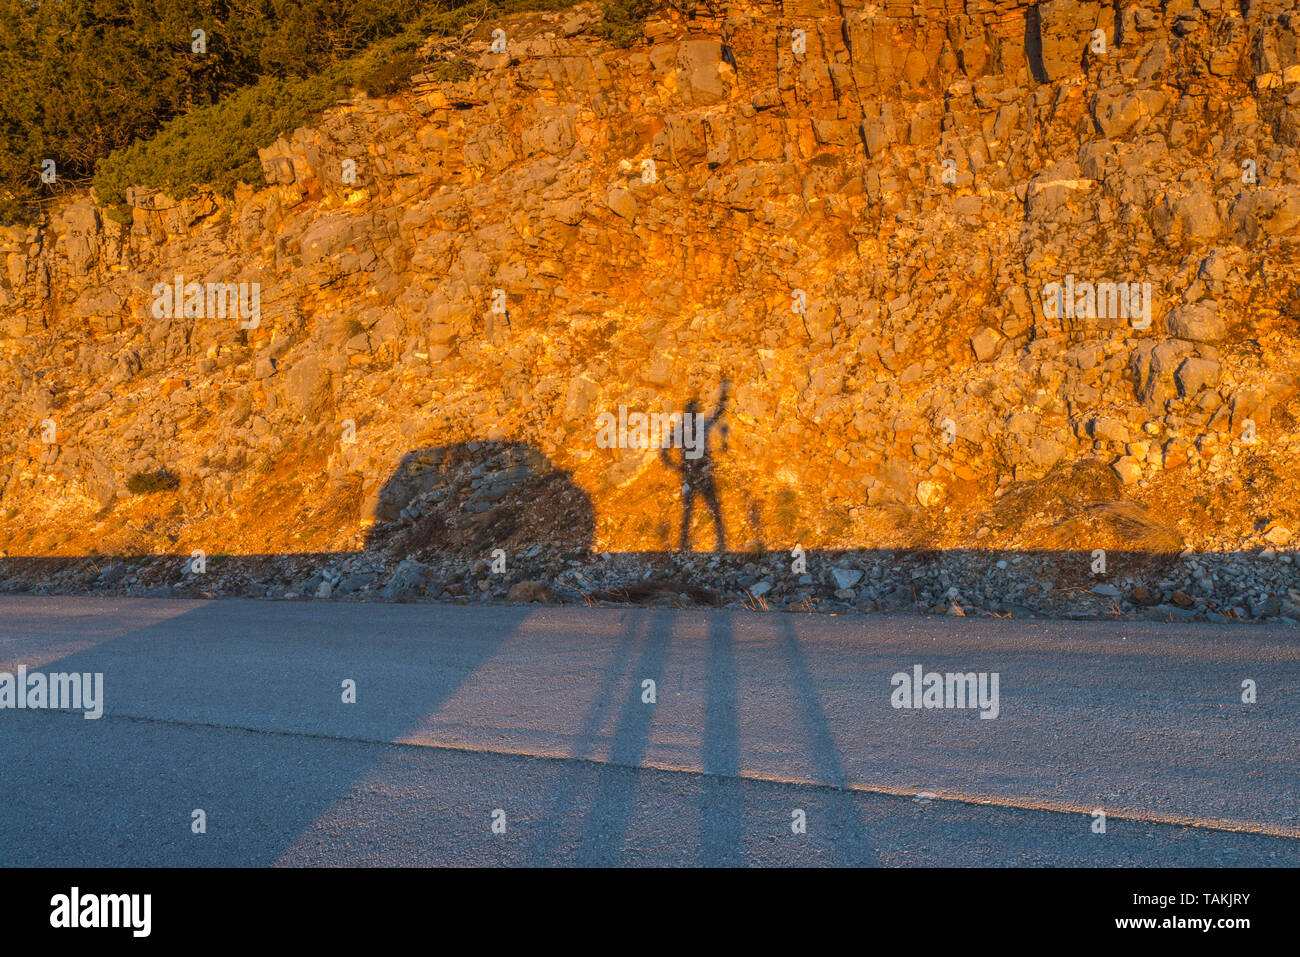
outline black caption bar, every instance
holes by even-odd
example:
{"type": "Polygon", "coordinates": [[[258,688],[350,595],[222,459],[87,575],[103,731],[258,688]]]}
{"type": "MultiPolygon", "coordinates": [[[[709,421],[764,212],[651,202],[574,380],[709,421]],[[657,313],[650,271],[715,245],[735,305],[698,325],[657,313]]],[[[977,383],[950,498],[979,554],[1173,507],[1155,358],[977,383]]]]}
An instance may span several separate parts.
{"type": "Polygon", "coordinates": [[[812,870],[696,872],[562,870],[543,873],[527,870],[112,870],[13,869],[4,871],[0,911],[8,935],[112,941],[125,945],[274,941],[337,946],[350,940],[373,941],[375,933],[488,933],[496,943],[505,935],[545,928],[545,938],[591,937],[599,931],[644,933],[661,942],[695,926],[734,940],[761,935],[774,921],[797,929],[852,924],[865,939],[969,924],[972,932],[999,934],[999,939],[1187,938],[1190,934],[1229,944],[1259,930],[1278,932],[1294,921],[1287,909],[1295,872],[1286,870],[1062,870],[812,870]]]}

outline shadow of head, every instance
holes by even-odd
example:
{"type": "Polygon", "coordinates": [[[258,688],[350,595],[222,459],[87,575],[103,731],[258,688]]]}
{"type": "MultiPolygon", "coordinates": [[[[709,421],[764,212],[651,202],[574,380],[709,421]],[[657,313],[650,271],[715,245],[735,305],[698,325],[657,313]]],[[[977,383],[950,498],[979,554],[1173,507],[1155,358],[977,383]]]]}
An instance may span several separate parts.
{"type": "Polygon", "coordinates": [[[392,549],[424,559],[434,553],[482,553],[499,547],[512,555],[535,545],[549,550],[578,554],[589,552],[594,541],[594,512],[590,498],[572,479],[571,474],[555,467],[543,453],[522,442],[474,441],[415,450],[405,455],[391,477],[364,501],[361,520],[371,523],[365,549],[392,549]]]}

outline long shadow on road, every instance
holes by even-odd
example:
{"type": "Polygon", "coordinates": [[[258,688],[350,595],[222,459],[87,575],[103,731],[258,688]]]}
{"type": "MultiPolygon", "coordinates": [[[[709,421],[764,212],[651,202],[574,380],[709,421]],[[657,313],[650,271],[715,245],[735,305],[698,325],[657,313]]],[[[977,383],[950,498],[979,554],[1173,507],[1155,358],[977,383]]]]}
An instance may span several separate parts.
{"type": "MultiPolygon", "coordinates": [[[[1209,630],[1077,624],[1064,636],[1053,625],[872,619],[870,623],[803,616],[637,610],[231,602],[206,603],[6,599],[0,624],[0,671],[104,672],[107,717],[91,722],[74,713],[0,710],[0,864],[266,864],[318,861],[319,844],[350,848],[339,863],[446,860],[603,864],[632,862],[755,863],[773,846],[789,859],[872,864],[891,842],[864,819],[862,787],[961,792],[1033,809],[1071,805],[1066,830],[1088,832],[1081,811],[1102,804],[1183,818],[1241,818],[1295,829],[1294,708],[1300,655],[1288,635],[1260,632],[1225,645],[1209,630]],[[1001,671],[1003,700],[998,720],[982,720],[974,711],[899,711],[890,705],[890,675],[917,665],[942,671],[1001,671]],[[808,811],[808,841],[791,844],[791,812],[808,811]],[[499,840],[488,832],[489,814],[499,807],[511,824],[499,840]],[[1258,704],[1242,705],[1238,686],[1248,677],[1262,690],[1258,704]],[[193,810],[207,812],[207,835],[190,833],[193,810]],[[656,682],[657,704],[641,701],[646,679],[656,682]],[[356,704],[342,702],[347,681],[356,682],[356,704]],[[655,807],[656,795],[673,795],[671,807],[655,807]],[[416,832],[425,846],[403,845],[416,832]]],[[[904,818],[925,810],[903,798],[904,818]]]]}

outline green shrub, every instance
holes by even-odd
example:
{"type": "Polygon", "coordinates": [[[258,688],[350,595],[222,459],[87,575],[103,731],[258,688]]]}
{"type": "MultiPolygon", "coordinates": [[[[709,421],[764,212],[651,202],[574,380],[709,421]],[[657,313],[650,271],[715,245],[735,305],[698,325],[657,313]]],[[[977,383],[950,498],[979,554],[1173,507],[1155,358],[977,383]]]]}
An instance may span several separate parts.
{"type": "Polygon", "coordinates": [[[469,61],[461,59],[454,59],[446,61],[440,61],[427,66],[424,72],[435,80],[443,82],[461,82],[474,75],[474,67],[469,61]]]}
{"type": "Polygon", "coordinates": [[[125,190],[133,185],[159,188],[178,199],[207,186],[221,193],[229,192],[240,180],[256,182],[262,177],[257,150],[301,125],[311,115],[332,105],[340,96],[335,70],[317,76],[303,79],[268,78],[236,93],[219,103],[201,107],[167,123],[157,135],[111,153],[99,165],[94,181],[99,202],[119,206],[126,202],[125,190]]]}
{"type": "Polygon", "coordinates": [[[359,84],[369,97],[382,97],[391,95],[401,88],[413,74],[419,71],[423,63],[422,59],[412,51],[406,51],[399,54],[393,59],[383,64],[363,79],[359,84]]]}
{"type": "Polygon", "coordinates": [[[136,473],[127,481],[127,489],[133,494],[138,495],[151,494],[174,490],[179,487],[179,479],[165,469],[159,469],[150,473],[136,473]]]}
{"type": "Polygon", "coordinates": [[[596,29],[597,33],[613,45],[626,48],[644,35],[645,19],[661,5],[657,0],[606,0],[603,7],[603,19],[596,29]]]}

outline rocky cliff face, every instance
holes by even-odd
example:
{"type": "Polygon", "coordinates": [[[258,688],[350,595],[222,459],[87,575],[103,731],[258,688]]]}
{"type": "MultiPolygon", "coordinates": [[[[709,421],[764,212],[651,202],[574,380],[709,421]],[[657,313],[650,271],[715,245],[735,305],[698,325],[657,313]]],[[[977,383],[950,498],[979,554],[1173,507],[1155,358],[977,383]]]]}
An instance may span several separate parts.
{"type": "MultiPolygon", "coordinates": [[[[60,209],[45,226],[0,235],[0,415],[4,416],[0,545],[12,555],[287,553],[411,547],[515,550],[554,544],[612,552],[676,548],[684,472],[631,423],[622,448],[601,438],[600,423],[635,413],[714,412],[730,384],[708,453],[728,550],[930,547],[972,549],[1284,550],[1300,517],[1300,337],[1300,11],[1271,0],[1104,3],[955,0],[883,3],[795,1],[716,4],[649,20],[644,41],[616,50],[595,37],[596,8],[517,16],[429,46],[433,68],[392,99],[352,101],[263,151],[265,180],[227,200],[138,194],[129,228],[105,219],[89,197],[60,209]]],[[[714,547],[714,522],[697,478],[693,545],[714,547]]],[[[1270,573],[1278,588],[1298,585],[1286,553],[1270,573]]]]}

